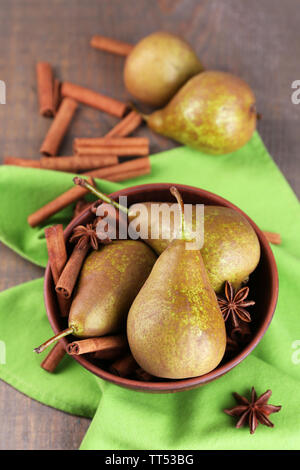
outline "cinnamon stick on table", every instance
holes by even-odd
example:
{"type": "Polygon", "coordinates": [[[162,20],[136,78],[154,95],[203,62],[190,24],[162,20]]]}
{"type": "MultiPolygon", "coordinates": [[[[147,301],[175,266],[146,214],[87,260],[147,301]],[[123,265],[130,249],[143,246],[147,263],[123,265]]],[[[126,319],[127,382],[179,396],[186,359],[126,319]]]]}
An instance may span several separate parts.
{"type": "Polygon", "coordinates": [[[87,170],[97,169],[102,167],[106,167],[118,164],[118,157],[115,155],[103,155],[99,156],[86,156],[78,157],[80,156],[60,157],[45,157],[40,160],[41,168],[54,170],[59,171],[71,172],[75,173],[87,170]]]}
{"type": "Polygon", "coordinates": [[[99,35],[94,35],[90,41],[90,45],[95,48],[101,50],[113,53],[119,55],[123,56],[127,56],[132,50],[134,46],[128,43],[109,38],[99,35]]]}
{"type": "MultiPolygon", "coordinates": [[[[58,224],[45,229],[45,235],[47,246],[48,254],[48,258],[49,262],[54,283],[56,285],[61,274],[64,268],[67,261],[67,254],[62,224],[58,224]]],[[[68,315],[70,306],[70,302],[63,297],[59,295],[57,296],[61,314],[64,318],[68,315]]]]}
{"type": "Polygon", "coordinates": [[[66,353],[65,349],[62,343],[58,342],[52,349],[50,352],[42,362],[41,367],[48,372],[53,373],[65,355],[66,353]]]}
{"type": "Polygon", "coordinates": [[[100,156],[77,156],[43,157],[39,160],[34,160],[25,158],[9,157],[4,157],[4,164],[25,167],[44,169],[77,173],[87,170],[91,170],[118,164],[118,157],[115,155],[102,155],[100,156]]]}
{"type": "Polygon", "coordinates": [[[61,101],[61,97],[60,90],[61,84],[59,80],[55,79],[54,78],[53,93],[54,111],[54,115],[55,115],[59,107],[61,101]]]}
{"type": "Polygon", "coordinates": [[[151,169],[151,165],[149,157],[144,157],[125,162],[120,164],[105,168],[102,168],[85,173],[85,175],[108,180],[113,182],[122,181],[137,176],[144,175],[150,173],[151,169]]]}
{"type": "Polygon", "coordinates": [[[48,131],[40,149],[41,153],[47,156],[52,156],[57,155],[58,150],[62,140],[66,132],[73,117],[75,112],[78,105],[76,101],[70,98],[65,98],[62,102],[56,115],[48,131]]]}
{"type": "MultiPolygon", "coordinates": [[[[80,199],[89,192],[89,191],[84,188],[77,187],[73,187],[39,209],[28,217],[28,222],[31,227],[34,227],[40,224],[46,220],[51,216],[56,213],[68,206],[70,204],[80,199]]],[[[91,179],[89,184],[94,184],[93,180],[91,179]]]]}
{"type": "Polygon", "coordinates": [[[11,165],[24,167],[37,168],[41,168],[41,162],[38,160],[36,160],[24,158],[15,157],[11,156],[6,156],[8,157],[4,157],[4,159],[3,163],[6,165],[11,165]]]}
{"type": "Polygon", "coordinates": [[[130,134],[140,126],[143,120],[143,119],[140,114],[135,111],[132,111],[123,119],[107,133],[105,137],[124,137],[129,135],[130,134]]]}
{"type": "Polygon", "coordinates": [[[281,235],[278,233],[263,231],[265,232],[263,232],[267,239],[269,243],[275,244],[277,245],[281,244],[281,235]]]}
{"type": "Polygon", "coordinates": [[[117,136],[113,137],[104,136],[106,137],[90,138],[75,138],[73,142],[73,146],[74,150],[81,147],[107,147],[111,148],[118,147],[149,147],[149,139],[144,137],[121,137],[117,136]]]}
{"type": "Polygon", "coordinates": [[[111,351],[116,349],[118,350],[127,346],[127,338],[123,335],[117,335],[113,336],[107,336],[91,338],[83,340],[79,340],[69,344],[67,347],[67,353],[71,355],[79,355],[99,351],[97,352],[111,351]]]}
{"type": "Polygon", "coordinates": [[[79,102],[116,116],[121,117],[123,116],[127,108],[126,104],[112,98],[106,96],[84,87],[68,82],[62,82],[61,92],[62,96],[72,98],[79,102]]]}
{"type": "Polygon", "coordinates": [[[54,79],[53,72],[52,68],[50,64],[46,62],[38,62],[36,66],[37,80],[37,85],[39,104],[39,110],[41,115],[47,117],[51,117],[55,115],[55,108],[54,85],[54,79]]]}

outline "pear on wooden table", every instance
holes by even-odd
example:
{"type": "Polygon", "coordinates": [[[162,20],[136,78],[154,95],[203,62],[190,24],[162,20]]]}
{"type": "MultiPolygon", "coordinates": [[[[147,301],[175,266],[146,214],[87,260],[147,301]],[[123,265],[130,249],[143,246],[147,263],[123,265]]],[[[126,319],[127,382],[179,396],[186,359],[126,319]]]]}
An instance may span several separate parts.
{"type": "Polygon", "coordinates": [[[231,74],[219,71],[205,71],[188,80],[165,107],[147,116],[143,116],[150,128],[160,134],[209,154],[218,155],[231,153],[243,146],[251,137],[256,127],[256,112],[255,97],[250,87],[241,79],[231,74]]]}
{"type": "Polygon", "coordinates": [[[194,51],[188,43],[178,36],[167,32],[160,31],[149,35],[141,40],[133,49],[127,57],[124,68],[124,80],[126,88],[134,97],[143,102],[153,106],[161,106],[165,104],[189,78],[203,71],[203,66],[196,55],[194,51]]]}

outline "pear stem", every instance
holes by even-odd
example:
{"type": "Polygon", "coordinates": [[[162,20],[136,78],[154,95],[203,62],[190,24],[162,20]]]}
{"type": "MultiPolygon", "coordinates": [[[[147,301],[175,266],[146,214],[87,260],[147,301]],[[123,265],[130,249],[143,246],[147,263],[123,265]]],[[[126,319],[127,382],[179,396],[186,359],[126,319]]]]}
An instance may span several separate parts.
{"type": "Polygon", "coordinates": [[[170,189],[171,194],[176,198],[179,207],[180,213],[181,223],[181,227],[182,239],[185,240],[187,239],[187,233],[185,220],[184,211],[184,204],[180,193],[176,187],[174,186],[173,185],[170,189]]]}
{"type": "Polygon", "coordinates": [[[79,177],[75,177],[73,180],[74,184],[84,187],[87,189],[96,196],[103,201],[110,204],[116,208],[120,211],[126,214],[130,213],[129,212],[127,208],[119,204],[110,198],[106,195],[95,188],[91,185],[84,179],[79,177]]]}
{"type": "Polygon", "coordinates": [[[38,347],[33,350],[38,354],[44,351],[45,349],[56,341],[74,332],[73,328],[69,328],[64,330],[60,333],[51,338],[44,343],[42,344],[38,347]]]}

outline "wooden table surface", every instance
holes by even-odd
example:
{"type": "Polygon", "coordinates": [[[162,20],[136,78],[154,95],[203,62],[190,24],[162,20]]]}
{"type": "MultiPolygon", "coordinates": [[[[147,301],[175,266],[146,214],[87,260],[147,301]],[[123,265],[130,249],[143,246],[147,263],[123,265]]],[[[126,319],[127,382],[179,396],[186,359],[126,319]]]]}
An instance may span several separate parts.
{"type": "MultiPolygon", "coordinates": [[[[88,0],[0,0],[0,79],[5,81],[7,88],[7,105],[0,105],[1,154],[37,158],[39,147],[50,121],[38,116],[35,84],[35,63],[39,60],[49,61],[54,66],[58,78],[88,86],[124,101],[128,96],[122,84],[122,58],[93,50],[88,44],[90,37],[97,33],[133,43],[153,31],[164,30],[180,34],[191,43],[206,67],[230,71],[245,79],[253,88],[257,96],[258,110],[263,117],[259,124],[259,131],[273,157],[298,196],[300,195],[300,161],[299,156],[300,106],[291,103],[292,81],[299,79],[300,9],[298,0],[160,0],[88,0]]],[[[39,404],[0,381],[0,449],[77,449],[89,425],[89,420],[71,416],[39,404]]],[[[42,275],[44,271],[22,259],[2,244],[0,250],[0,291],[42,275]]],[[[77,116],[62,149],[62,154],[71,154],[71,139],[77,135],[101,135],[115,123],[117,119],[85,107],[77,116]]],[[[173,146],[171,142],[142,130],[141,134],[150,135],[152,153],[173,146]]]]}

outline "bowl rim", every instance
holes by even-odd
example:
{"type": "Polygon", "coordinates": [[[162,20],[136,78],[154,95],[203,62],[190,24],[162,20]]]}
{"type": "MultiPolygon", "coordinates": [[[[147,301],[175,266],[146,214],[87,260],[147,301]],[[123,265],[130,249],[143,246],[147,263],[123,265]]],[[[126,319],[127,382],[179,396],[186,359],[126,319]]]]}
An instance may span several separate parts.
{"type": "MultiPolygon", "coordinates": [[[[78,363],[98,377],[120,386],[130,389],[152,392],[175,392],[194,388],[205,384],[220,377],[241,363],[255,348],[262,339],[270,324],[275,312],[278,296],[279,284],[277,267],[273,253],[264,234],[248,215],[235,205],[226,199],[216,194],[197,187],[182,184],[172,183],[150,183],[117,190],[109,195],[113,199],[123,196],[138,194],[142,191],[153,190],[165,190],[175,185],[179,190],[183,190],[194,194],[198,192],[199,198],[204,197],[208,199],[212,199],[212,205],[218,205],[228,207],[237,211],[245,217],[254,229],[258,237],[261,247],[263,247],[266,260],[269,266],[271,290],[271,297],[266,315],[255,335],[247,346],[236,356],[221,366],[218,366],[208,373],[200,376],[184,379],[180,379],[156,382],[146,381],[139,381],[120,377],[112,374],[102,369],[81,356],[72,356],[78,363]]],[[[47,316],[54,333],[57,334],[61,329],[58,324],[62,317],[56,318],[55,313],[52,312],[51,299],[52,294],[50,286],[53,281],[49,262],[45,270],[44,289],[44,297],[47,316]]],[[[68,224],[64,231],[65,242],[67,241],[74,227],[80,224],[86,217],[89,211],[89,206],[80,214],[68,224]]],[[[69,342],[67,338],[62,338],[65,348],[69,342]]]]}

